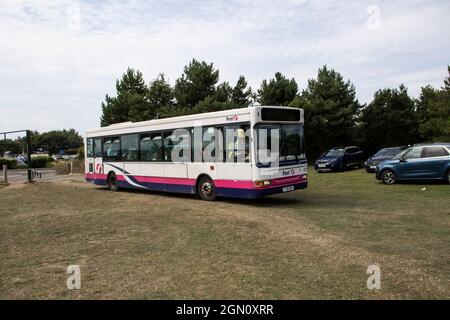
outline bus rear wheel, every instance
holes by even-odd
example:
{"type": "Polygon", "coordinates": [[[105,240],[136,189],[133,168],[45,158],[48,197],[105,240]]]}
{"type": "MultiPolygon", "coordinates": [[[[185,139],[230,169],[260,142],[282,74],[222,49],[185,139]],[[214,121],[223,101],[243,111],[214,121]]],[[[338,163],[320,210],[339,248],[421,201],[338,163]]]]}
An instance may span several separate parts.
{"type": "Polygon", "coordinates": [[[107,184],[110,191],[114,191],[112,192],[118,191],[117,177],[116,177],[115,173],[110,173],[108,176],[107,180],[107,184]]]}
{"type": "Polygon", "coordinates": [[[215,200],[216,196],[214,183],[213,183],[212,179],[207,176],[204,176],[199,179],[197,186],[197,193],[202,200],[211,201],[215,200]]]}

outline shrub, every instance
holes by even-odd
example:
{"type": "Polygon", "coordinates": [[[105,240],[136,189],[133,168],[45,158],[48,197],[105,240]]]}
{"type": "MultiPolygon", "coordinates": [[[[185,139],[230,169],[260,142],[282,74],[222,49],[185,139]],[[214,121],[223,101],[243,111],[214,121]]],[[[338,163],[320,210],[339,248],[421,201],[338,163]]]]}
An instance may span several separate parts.
{"type": "Polygon", "coordinates": [[[3,165],[7,165],[8,169],[17,169],[17,167],[18,165],[16,160],[14,159],[12,159],[0,158],[0,170],[2,170],[3,166],[3,165]]]}
{"type": "Polygon", "coordinates": [[[39,156],[37,157],[32,157],[31,159],[30,168],[43,168],[48,167],[50,163],[54,162],[54,160],[52,157],[48,156],[39,156]]]}
{"type": "Polygon", "coordinates": [[[70,172],[70,162],[74,163],[73,164],[73,173],[78,173],[83,174],[84,172],[84,159],[80,160],[78,159],[74,159],[76,160],[64,161],[60,161],[52,163],[51,166],[55,170],[57,174],[69,174],[70,172]]]}

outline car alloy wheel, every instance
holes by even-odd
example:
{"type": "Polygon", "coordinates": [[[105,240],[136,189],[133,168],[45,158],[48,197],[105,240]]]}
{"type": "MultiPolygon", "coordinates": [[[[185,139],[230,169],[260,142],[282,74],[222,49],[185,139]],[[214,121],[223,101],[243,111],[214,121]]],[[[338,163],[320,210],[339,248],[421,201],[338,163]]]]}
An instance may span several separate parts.
{"type": "Polygon", "coordinates": [[[389,170],[386,170],[383,174],[383,182],[386,184],[391,185],[395,183],[396,182],[396,178],[393,172],[389,170]]]}

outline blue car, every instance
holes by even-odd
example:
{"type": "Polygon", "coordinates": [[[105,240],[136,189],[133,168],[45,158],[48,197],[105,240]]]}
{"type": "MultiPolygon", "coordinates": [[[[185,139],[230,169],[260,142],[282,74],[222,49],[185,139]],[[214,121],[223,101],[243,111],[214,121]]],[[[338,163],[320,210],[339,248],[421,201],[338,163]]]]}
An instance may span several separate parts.
{"type": "Polygon", "coordinates": [[[332,171],[342,171],[349,167],[357,166],[361,168],[363,167],[364,159],[364,154],[359,147],[353,146],[347,147],[339,147],[333,148],[322,154],[320,158],[316,160],[315,165],[315,170],[319,172],[332,171]]]}
{"type": "Polygon", "coordinates": [[[396,147],[384,148],[380,150],[375,154],[367,159],[364,164],[365,168],[368,173],[372,173],[376,172],[376,168],[379,163],[386,160],[391,159],[402,151],[406,149],[407,147],[408,146],[403,146],[401,147],[396,147]]]}
{"type": "Polygon", "coordinates": [[[386,184],[393,184],[397,181],[408,180],[442,180],[450,183],[450,144],[432,144],[428,145],[412,146],[391,159],[382,162],[377,166],[376,173],[376,178],[383,181],[386,184]]]}

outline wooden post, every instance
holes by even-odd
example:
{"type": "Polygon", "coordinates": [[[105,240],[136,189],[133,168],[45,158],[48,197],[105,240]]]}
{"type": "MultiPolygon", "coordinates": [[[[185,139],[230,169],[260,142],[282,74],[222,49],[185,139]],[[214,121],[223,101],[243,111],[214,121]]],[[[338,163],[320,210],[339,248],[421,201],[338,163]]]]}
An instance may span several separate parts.
{"type": "Polygon", "coordinates": [[[32,174],[30,166],[31,164],[31,151],[32,153],[31,146],[31,132],[30,130],[26,130],[26,141],[27,159],[27,180],[28,182],[32,182],[32,174]]]}
{"type": "Polygon", "coordinates": [[[7,165],[3,165],[3,182],[6,184],[8,182],[7,175],[7,165]]]}

